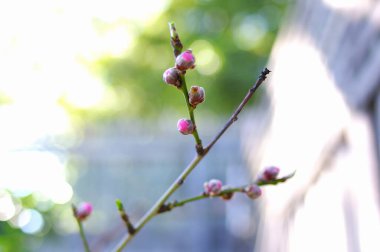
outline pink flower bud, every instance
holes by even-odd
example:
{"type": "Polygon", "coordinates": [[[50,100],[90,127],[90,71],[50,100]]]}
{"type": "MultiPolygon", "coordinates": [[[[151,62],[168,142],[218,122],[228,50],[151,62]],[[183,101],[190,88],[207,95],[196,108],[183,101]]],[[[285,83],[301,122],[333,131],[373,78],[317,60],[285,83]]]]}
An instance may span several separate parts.
{"type": "Polygon", "coordinates": [[[259,176],[258,180],[261,181],[270,181],[276,179],[280,171],[281,170],[277,167],[273,166],[268,166],[270,167],[266,167],[262,173],[259,176]]]}
{"type": "Polygon", "coordinates": [[[190,88],[189,95],[189,103],[194,107],[196,107],[196,105],[201,103],[204,101],[205,97],[205,93],[204,88],[197,86],[193,86],[190,88]]]}
{"type": "Polygon", "coordinates": [[[222,188],[222,182],[220,180],[216,179],[212,179],[209,181],[204,183],[203,188],[204,186],[204,191],[207,195],[214,196],[221,192],[222,188]]]}
{"type": "Polygon", "coordinates": [[[176,68],[169,68],[164,72],[163,77],[164,82],[170,85],[177,86],[175,87],[180,87],[181,85],[180,73],[179,72],[176,68]]]}
{"type": "Polygon", "coordinates": [[[244,188],[244,191],[248,197],[252,199],[256,199],[261,196],[262,192],[261,188],[257,185],[255,184],[251,184],[253,185],[250,185],[244,188]]]}
{"type": "Polygon", "coordinates": [[[86,219],[91,213],[93,208],[91,203],[85,202],[83,202],[77,207],[76,212],[76,217],[81,221],[86,219]]]}
{"type": "Polygon", "coordinates": [[[195,128],[191,120],[185,119],[180,119],[177,124],[177,128],[179,132],[185,135],[191,134],[193,133],[195,128]]]}
{"type": "Polygon", "coordinates": [[[186,50],[176,57],[176,68],[182,71],[189,69],[191,69],[195,67],[195,58],[191,50],[186,50]]]}

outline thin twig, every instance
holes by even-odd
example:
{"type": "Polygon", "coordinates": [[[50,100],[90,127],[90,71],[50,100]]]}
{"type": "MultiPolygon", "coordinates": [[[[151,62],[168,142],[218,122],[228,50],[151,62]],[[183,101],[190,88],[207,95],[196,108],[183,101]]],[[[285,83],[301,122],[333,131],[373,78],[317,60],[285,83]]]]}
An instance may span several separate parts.
{"type": "Polygon", "coordinates": [[[244,107],[250,99],[252,96],[264,81],[270,72],[266,67],[261,73],[253,86],[246,95],[245,97],[238,107],[224,126],[220,131],[208,145],[204,148],[204,152],[207,153],[218,140],[225,132],[238,118],[238,116],[244,107]]]}
{"type": "Polygon", "coordinates": [[[191,172],[198,164],[202,160],[204,156],[197,155],[181,174],[177,179],[161,197],[148,211],[140,220],[136,225],[134,234],[125,235],[117,246],[115,251],[121,251],[127,244],[145,225],[151,219],[156,215],[160,208],[175,191],[182,185],[184,181],[191,172]]]}
{"type": "MultiPolygon", "coordinates": [[[[212,198],[216,198],[233,193],[242,193],[244,192],[244,188],[245,188],[249,185],[245,185],[243,186],[242,186],[231,188],[226,189],[215,195],[211,196],[205,193],[179,201],[175,201],[162,205],[160,209],[157,214],[161,214],[170,211],[175,208],[183,206],[188,203],[193,202],[204,199],[212,198]]],[[[269,181],[265,181],[261,180],[255,183],[259,186],[275,185],[279,183],[283,183],[289,179],[294,176],[295,172],[292,173],[292,174],[285,176],[281,178],[274,179],[269,181]]]]}
{"type": "Polygon", "coordinates": [[[122,200],[117,199],[116,201],[116,205],[121,218],[125,224],[127,229],[128,233],[133,235],[135,232],[135,228],[132,224],[129,219],[129,217],[126,213],[123,205],[121,201],[122,200]]]}

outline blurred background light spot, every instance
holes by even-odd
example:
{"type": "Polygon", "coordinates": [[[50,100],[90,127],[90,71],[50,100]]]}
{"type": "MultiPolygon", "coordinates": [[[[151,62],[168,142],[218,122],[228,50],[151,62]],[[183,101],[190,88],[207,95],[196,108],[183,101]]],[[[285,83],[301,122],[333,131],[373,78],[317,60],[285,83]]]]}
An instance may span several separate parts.
{"type": "Polygon", "coordinates": [[[0,191],[0,221],[6,221],[12,218],[16,212],[16,208],[10,195],[10,194],[5,191],[0,191]]]}
{"type": "Polygon", "coordinates": [[[24,209],[18,216],[17,220],[17,224],[21,229],[24,233],[33,234],[35,234],[42,230],[44,225],[44,221],[42,215],[37,211],[33,209],[24,209]]]}
{"type": "Polygon", "coordinates": [[[208,41],[204,40],[197,40],[191,45],[191,49],[193,50],[196,55],[196,68],[198,72],[204,75],[211,75],[215,73],[221,68],[222,62],[220,57],[212,45],[208,41]]]}
{"type": "MultiPolygon", "coordinates": [[[[94,15],[101,17],[104,21],[109,22],[113,22],[126,17],[137,22],[148,22],[156,18],[156,16],[168,5],[168,0],[157,0],[153,1],[149,0],[141,0],[137,1],[129,0],[112,0],[108,1],[96,1],[91,3],[91,8],[78,8],[77,5],[80,4],[75,1],[64,1],[64,3],[71,6],[66,6],[71,9],[74,8],[82,9],[80,10],[87,9],[93,12],[94,15]],[[113,8],[109,8],[110,5],[113,8]]],[[[81,3],[86,6],[89,4],[86,2],[81,3]]]]}
{"type": "Polygon", "coordinates": [[[368,0],[323,0],[324,3],[330,7],[336,9],[354,9],[359,7],[361,8],[364,6],[369,4],[371,2],[368,0]]]}
{"type": "Polygon", "coordinates": [[[77,79],[69,85],[68,83],[68,88],[65,97],[64,96],[65,101],[76,108],[84,109],[93,107],[101,103],[105,99],[106,88],[102,82],[98,79],[88,73],[83,72],[77,74],[77,79]]]}
{"type": "MultiPolygon", "coordinates": [[[[70,126],[70,122],[66,113],[62,108],[56,105],[30,103],[28,104],[13,104],[0,107],[0,116],[2,119],[0,126],[0,151],[4,151],[21,148],[33,144],[37,141],[50,135],[63,134],[70,126]]],[[[0,163],[2,158],[0,157],[0,163]]]]}
{"type": "Polygon", "coordinates": [[[37,151],[15,151],[0,156],[0,172],[1,176],[0,181],[0,187],[7,188],[13,192],[23,191],[37,191],[49,198],[53,201],[61,204],[65,203],[71,199],[72,193],[71,186],[66,183],[65,176],[64,163],[55,155],[49,152],[37,151]]]}
{"type": "Polygon", "coordinates": [[[52,201],[57,204],[64,204],[68,202],[69,202],[73,195],[73,191],[71,185],[70,185],[66,182],[60,182],[62,183],[58,184],[50,191],[50,195],[49,195],[52,201]]]}
{"type": "Polygon", "coordinates": [[[251,14],[253,15],[240,16],[234,17],[234,21],[236,29],[233,30],[234,39],[236,46],[243,50],[249,50],[253,49],[258,46],[258,45],[264,37],[268,31],[268,23],[264,16],[257,14],[251,14]]]}

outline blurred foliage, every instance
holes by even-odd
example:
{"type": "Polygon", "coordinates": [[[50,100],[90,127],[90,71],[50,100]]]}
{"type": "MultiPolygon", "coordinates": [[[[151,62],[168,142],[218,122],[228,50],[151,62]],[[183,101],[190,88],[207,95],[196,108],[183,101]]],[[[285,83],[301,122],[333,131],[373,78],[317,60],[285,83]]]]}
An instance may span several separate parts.
{"type": "MultiPolygon", "coordinates": [[[[185,111],[182,95],[174,88],[165,84],[162,80],[162,74],[164,70],[174,65],[174,59],[169,40],[168,22],[172,21],[176,23],[177,29],[185,49],[191,48],[197,60],[196,70],[188,71],[187,78],[188,89],[191,85],[199,85],[205,87],[207,106],[203,105],[202,110],[214,113],[230,113],[243,97],[260,72],[264,68],[278,29],[287,1],[276,0],[268,1],[247,1],[243,0],[229,1],[201,0],[187,0],[185,1],[172,1],[166,10],[152,23],[143,28],[137,23],[126,22],[126,26],[135,31],[137,38],[133,48],[123,57],[104,57],[96,62],[93,66],[115,93],[114,102],[116,106],[114,111],[108,111],[108,116],[121,115],[144,117],[156,117],[167,108],[185,111]]],[[[96,20],[95,24],[102,29],[106,29],[107,24],[96,20]]]]}
{"type": "Polygon", "coordinates": [[[10,227],[8,223],[0,221],[0,251],[4,252],[25,251],[25,246],[24,248],[25,241],[27,238],[22,232],[21,230],[10,227]]]}

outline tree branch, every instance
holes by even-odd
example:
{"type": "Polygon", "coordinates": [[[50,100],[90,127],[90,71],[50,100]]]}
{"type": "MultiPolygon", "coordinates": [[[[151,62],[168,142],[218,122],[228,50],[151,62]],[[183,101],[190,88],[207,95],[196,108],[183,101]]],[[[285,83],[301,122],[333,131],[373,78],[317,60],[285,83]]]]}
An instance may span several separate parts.
{"type": "MultiPolygon", "coordinates": [[[[266,67],[261,73],[258,78],[254,85],[249,90],[243,100],[234,112],[223,128],[220,131],[214,138],[207,147],[199,151],[197,146],[197,154],[190,163],[179,176],[166,191],[147,212],[140,220],[135,226],[135,232],[132,234],[126,234],[121,240],[117,246],[116,245],[115,251],[121,251],[138,232],[155,216],[160,213],[161,209],[170,196],[182,185],[188,176],[199,163],[207,154],[219,139],[225,132],[237,119],[237,117],[249,100],[266,78],[266,77],[270,72],[266,67]]],[[[182,45],[180,41],[177,33],[175,29],[174,23],[170,23],[171,43],[173,47],[175,56],[176,56],[180,53],[182,49],[182,45]]],[[[189,94],[183,89],[185,97],[189,94]]],[[[194,136],[198,146],[197,138],[197,134],[194,136]]],[[[189,110],[190,116],[192,111],[189,110]]],[[[188,103],[188,97],[187,98],[187,105],[188,103]]],[[[199,135],[198,137],[200,142],[199,135]]],[[[193,120],[194,126],[195,124],[193,120]]]]}

